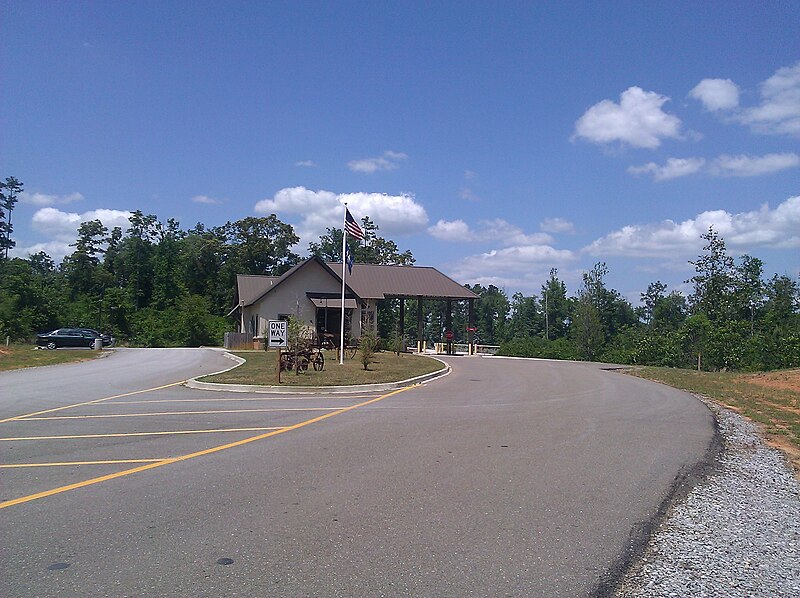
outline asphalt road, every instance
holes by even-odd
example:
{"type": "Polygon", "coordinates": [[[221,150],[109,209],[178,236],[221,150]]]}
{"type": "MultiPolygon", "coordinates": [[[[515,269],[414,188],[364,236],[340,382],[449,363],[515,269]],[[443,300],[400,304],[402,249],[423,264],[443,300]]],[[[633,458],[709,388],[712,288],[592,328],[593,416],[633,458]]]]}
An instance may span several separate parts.
{"type": "Polygon", "coordinates": [[[589,364],[542,361],[452,357],[453,374],[420,387],[385,394],[292,396],[205,392],[169,385],[193,374],[223,369],[231,363],[218,352],[206,350],[126,350],[92,363],[0,374],[0,592],[1,596],[598,596],[680,476],[701,462],[714,436],[713,418],[704,406],[686,394],[589,364]]]}

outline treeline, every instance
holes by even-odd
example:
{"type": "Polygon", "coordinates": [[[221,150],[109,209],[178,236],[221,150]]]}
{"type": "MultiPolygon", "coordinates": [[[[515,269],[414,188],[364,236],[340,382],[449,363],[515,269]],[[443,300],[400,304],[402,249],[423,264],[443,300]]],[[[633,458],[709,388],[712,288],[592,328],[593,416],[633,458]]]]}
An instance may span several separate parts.
{"type": "Polygon", "coordinates": [[[615,290],[607,287],[605,279],[609,271],[604,263],[599,263],[583,275],[582,286],[573,297],[569,295],[555,268],[537,296],[514,294],[510,301],[503,291],[495,287],[470,287],[482,297],[476,308],[478,333],[481,342],[500,345],[502,355],[587,360],[713,370],[729,369],[762,370],[800,366],[800,295],[797,281],[785,275],[775,275],[765,280],[762,260],[745,255],[737,263],[726,251],[724,240],[711,228],[703,237],[706,243],[702,254],[694,261],[695,275],[688,281],[694,289],[687,298],[658,281],[651,283],[641,297],[641,304],[635,308],[615,290]]]}
{"type": "MultiPolygon", "coordinates": [[[[0,186],[0,339],[32,340],[38,332],[69,326],[92,327],[112,334],[121,341],[143,346],[192,346],[221,344],[223,333],[235,327],[231,315],[236,274],[281,275],[303,258],[292,250],[299,240],[292,227],[274,216],[250,217],[207,229],[202,223],[184,231],[174,219],[163,221],[139,211],[132,214],[128,228],[108,230],[98,219],[80,224],[73,252],[57,264],[43,251],[26,259],[5,257],[13,246],[11,214],[22,184],[10,176],[0,186]]],[[[637,308],[606,283],[608,268],[601,262],[583,275],[582,287],[572,296],[554,268],[538,295],[515,294],[510,298],[496,286],[466,285],[480,297],[475,303],[476,340],[481,344],[500,345],[500,354],[641,364],[710,369],[770,369],[800,366],[800,295],[797,281],[783,274],[765,278],[762,260],[745,255],[736,262],[726,252],[724,240],[710,228],[702,254],[694,261],[693,292],[687,297],[659,282],[650,283],[637,308]]],[[[378,227],[367,217],[361,219],[367,242],[350,242],[356,262],[411,265],[414,255],[378,235],[378,227]]],[[[416,301],[406,301],[405,331],[398,330],[399,300],[385,300],[379,305],[378,332],[389,344],[417,342],[416,301]]],[[[430,343],[444,340],[446,302],[425,301],[423,338],[430,343]]],[[[333,227],[309,246],[312,253],[328,261],[340,261],[342,230],[333,227]]],[[[456,342],[466,342],[468,322],[467,305],[455,302],[452,324],[456,342]]]]}

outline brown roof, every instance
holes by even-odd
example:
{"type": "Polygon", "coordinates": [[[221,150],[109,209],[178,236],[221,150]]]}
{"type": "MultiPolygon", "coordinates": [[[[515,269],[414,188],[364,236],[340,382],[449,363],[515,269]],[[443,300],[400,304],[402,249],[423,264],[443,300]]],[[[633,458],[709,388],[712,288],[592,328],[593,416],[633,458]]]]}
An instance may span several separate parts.
{"type": "MultiPolygon", "coordinates": [[[[390,265],[360,264],[355,263],[351,273],[347,273],[346,278],[347,283],[359,297],[367,299],[381,299],[389,297],[418,297],[444,299],[477,299],[477,295],[433,267],[390,265]]],[[[328,263],[331,269],[340,276],[342,268],[341,263],[328,263]]]]}
{"type": "Polygon", "coordinates": [[[280,277],[276,277],[259,275],[236,275],[238,302],[248,305],[267,291],[280,277]]]}
{"type": "MultiPolygon", "coordinates": [[[[348,298],[352,296],[351,291],[358,297],[364,299],[381,299],[393,297],[417,297],[443,299],[475,299],[477,295],[433,267],[365,264],[353,264],[352,273],[347,274],[346,278],[348,298]]],[[[255,275],[237,275],[237,293],[239,304],[250,305],[258,301],[261,297],[286,280],[297,270],[312,260],[318,260],[337,280],[341,281],[342,263],[326,263],[314,256],[295,266],[279,277],[255,275]]]]}

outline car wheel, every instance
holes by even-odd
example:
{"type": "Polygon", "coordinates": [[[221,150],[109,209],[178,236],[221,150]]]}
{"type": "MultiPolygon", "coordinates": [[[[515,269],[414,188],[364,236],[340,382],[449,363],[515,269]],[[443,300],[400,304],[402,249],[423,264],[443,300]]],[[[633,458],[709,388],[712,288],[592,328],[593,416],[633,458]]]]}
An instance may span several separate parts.
{"type": "Polygon", "coordinates": [[[56,343],[52,341],[51,341],[46,344],[46,348],[50,350],[52,350],[56,349],[56,343]]]}
{"type": "Polygon", "coordinates": [[[92,341],[89,341],[88,346],[89,349],[94,349],[94,340],[90,340],[92,341]]]}

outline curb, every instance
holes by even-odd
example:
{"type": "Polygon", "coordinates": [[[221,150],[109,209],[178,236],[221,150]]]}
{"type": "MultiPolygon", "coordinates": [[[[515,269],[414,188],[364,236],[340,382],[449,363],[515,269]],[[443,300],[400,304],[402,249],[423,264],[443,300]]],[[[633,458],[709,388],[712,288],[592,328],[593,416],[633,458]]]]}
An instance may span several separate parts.
{"type": "MultiPolygon", "coordinates": [[[[432,356],[445,367],[437,371],[401,381],[384,383],[342,386],[278,386],[248,385],[200,382],[195,377],[188,380],[183,384],[188,388],[211,391],[240,392],[271,394],[314,394],[325,393],[334,394],[338,393],[371,392],[383,392],[425,383],[450,375],[452,369],[450,365],[432,356]]],[[[204,375],[203,377],[229,371],[245,361],[240,362],[230,368],[209,374],[204,375]]],[[[242,359],[228,353],[226,355],[235,361],[242,359]]]]}

